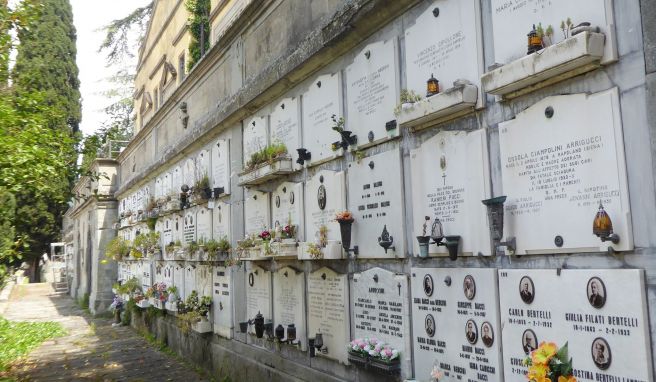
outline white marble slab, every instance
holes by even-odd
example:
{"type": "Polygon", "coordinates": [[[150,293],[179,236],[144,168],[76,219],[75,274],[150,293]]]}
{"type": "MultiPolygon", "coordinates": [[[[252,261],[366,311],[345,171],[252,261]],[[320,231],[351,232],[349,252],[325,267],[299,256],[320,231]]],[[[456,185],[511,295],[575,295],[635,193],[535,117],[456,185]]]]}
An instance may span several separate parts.
{"type": "Polygon", "coordinates": [[[172,187],[172,172],[167,172],[163,175],[162,180],[162,191],[161,189],[162,195],[160,196],[165,196],[169,195],[174,191],[175,191],[172,187]]]}
{"type": "Polygon", "coordinates": [[[293,161],[293,165],[295,169],[300,169],[302,166],[296,162],[298,158],[298,154],[297,149],[301,147],[300,130],[300,97],[293,97],[291,98],[285,98],[279,101],[274,107],[270,117],[270,143],[284,143],[293,161]]]}
{"type": "Polygon", "coordinates": [[[196,226],[197,240],[202,240],[207,241],[212,239],[212,210],[202,206],[197,208],[196,219],[196,226]]]}
{"type": "Polygon", "coordinates": [[[268,143],[267,138],[268,134],[267,123],[267,116],[257,116],[244,121],[243,136],[243,162],[245,166],[252,154],[266,148],[268,143]]]}
{"type": "Polygon", "coordinates": [[[302,238],[303,216],[303,183],[282,182],[272,193],[272,228],[280,227],[281,231],[291,220],[291,224],[296,226],[297,232],[297,238],[302,238]]]}
{"type": "MultiPolygon", "coordinates": [[[[415,255],[420,252],[416,236],[422,236],[426,215],[431,219],[427,223],[426,235],[430,235],[431,227],[437,217],[442,224],[444,235],[461,235],[461,255],[491,254],[490,236],[487,221],[487,208],[480,202],[490,196],[490,173],[488,160],[486,131],[482,129],[472,132],[454,131],[443,131],[422,143],[420,147],[410,152],[410,166],[412,182],[413,221],[414,233],[412,239],[413,251],[415,255]]],[[[429,253],[433,255],[449,255],[444,246],[429,245],[429,253]]]]}
{"type": "Polygon", "coordinates": [[[184,300],[187,295],[185,279],[185,275],[186,271],[184,263],[174,263],[173,275],[174,283],[178,290],[178,297],[184,300]]]}
{"type": "Polygon", "coordinates": [[[350,340],[348,302],[348,292],[347,275],[337,273],[326,266],[308,275],[308,337],[313,338],[318,333],[322,334],[325,350],[321,352],[317,352],[317,356],[322,356],[337,360],[344,364],[348,364],[347,357],[346,345],[350,340]]]}
{"type": "Polygon", "coordinates": [[[337,243],[341,241],[340,229],[339,225],[335,220],[335,214],[346,209],[345,190],[345,173],[327,170],[323,170],[312,176],[305,184],[305,219],[307,231],[305,237],[306,242],[318,242],[320,229],[324,224],[327,228],[327,237],[328,241],[337,243]]]}
{"type": "Polygon", "coordinates": [[[191,188],[195,185],[196,179],[196,167],[195,162],[193,158],[189,158],[184,161],[183,176],[183,184],[184,184],[191,188]]]}
{"type": "MultiPolygon", "coordinates": [[[[251,263],[251,267],[247,273],[246,297],[247,317],[249,320],[253,320],[259,312],[263,315],[266,322],[273,319],[272,314],[272,302],[271,279],[271,273],[251,263]]],[[[249,325],[248,333],[255,335],[255,329],[254,325],[249,325]]]]}
{"type": "Polygon", "coordinates": [[[197,240],[196,231],[196,210],[193,208],[189,209],[185,212],[183,224],[183,237],[182,244],[188,244],[192,242],[197,240]]]}
{"type": "Polygon", "coordinates": [[[359,249],[358,258],[386,258],[403,257],[405,253],[405,246],[403,238],[402,222],[404,218],[403,213],[401,158],[399,148],[364,158],[359,162],[352,162],[348,164],[349,208],[355,220],[352,226],[352,246],[357,245],[359,249]],[[385,227],[393,240],[392,246],[396,249],[389,248],[386,254],[378,240],[381,236],[385,227]]]}
{"type": "Polygon", "coordinates": [[[378,41],[367,45],[356,54],[352,63],[346,68],[347,118],[346,128],[358,136],[358,146],[380,141],[386,138],[398,136],[400,129],[396,127],[390,131],[386,131],[386,122],[395,121],[394,110],[399,98],[398,83],[399,83],[398,58],[396,43],[396,39],[390,39],[383,41],[378,41]]]}
{"type": "Polygon", "coordinates": [[[162,265],[162,269],[161,282],[163,282],[167,287],[167,288],[173,285],[174,285],[174,272],[175,266],[173,263],[169,262],[163,262],[162,265]]]}
{"type": "Polygon", "coordinates": [[[400,357],[402,364],[403,375],[411,375],[411,360],[410,315],[408,307],[408,280],[406,275],[394,273],[381,268],[375,267],[360,273],[354,273],[352,281],[352,295],[351,312],[355,338],[376,338],[389,344],[401,353],[400,357]]]}
{"type": "Polygon", "coordinates": [[[310,151],[312,156],[311,164],[323,161],[335,157],[336,153],[332,151],[331,144],[336,141],[340,140],[339,134],[332,130],[333,122],[330,116],[335,115],[337,119],[344,116],[341,107],[342,94],[340,72],[332,74],[326,74],[318,76],[310,85],[308,89],[302,96],[302,127],[303,147],[310,151]]]}
{"type": "Polygon", "coordinates": [[[201,150],[196,157],[195,180],[201,180],[206,175],[209,179],[210,171],[210,154],[209,150],[201,150]]]}
{"type": "Polygon", "coordinates": [[[230,194],[230,179],[231,173],[230,150],[230,139],[218,139],[212,146],[212,158],[211,162],[212,172],[211,170],[212,178],[212,184],[213,188],[224,187],[224,194],[230,194]]]}
{"type": "Polygon", "coordinates": [[[234,326],[233,322],[231,290],[232,292],[232,281],[230,267],[215,266],[213,269],[213,277],[212,281],[213,285],[213,298],[212,315],[214,322],[214,332],[220,336],[227,338],[232,338],[232,329],[234,326]]]}
{"type": "Polygon", "coordinates": [[[305,331],[306,326],[305,317],[305,274],[290,267],[284,267],[273,273],[273,308],[274,314],[273,318],[274,330],[278,325],[282,325],[285,329],[285,338],[287,338],[287,330],[289,324],[294,324],[296,328],[296,339],[300,342],[302,351],[307,348],[307,337],[305,331]]]}
{"type": "Polygon", "coordinates": [[[209,265],[197,265],[196,272],[196,284],[195,289],[198,293],[200,299],[203,296],[212,296],[212,287],[213,289],[212,280],[213,266],[209,265]]]}
{"type": "Polygon", "coordinates": [[[566,0],[532,0],[517,2],[512,2],[504,0],[491,0],[495,62],[505,64],[522,57],[527,53],[527,35],[531,30],[534,23],[537,27],[540,22],[545,30],[551,25],[554,31],[551,43],[556,43],[564,40],[564,34],[560,28],[561,22],[570,17],[575,26],[584,21],[599,27],[603,33],[607,34],[612,31],[612,7],[607,0],[581,0],[573,2],[566,0]]]}
{"type": "Polygon", "coordinates": [[[645,288],[644,270],[612,270],[608,269],[564,270],[558,275],[558,270],[517,269],[513,270],[499,270],[500,308],[503,325],[504,368],[506,381],[525,381],[526,368],[517,363],[526,356],[528,337],[533,345],[544,341],[553,342],[560,346],[568,341],[569,355],[574,359],[575,377],[580,381],[648,381],[653,380],[649,335],[649,324],[645,288]]]}
{"type": "Polygon", "coordinates": [[[414,350],[414,367],[416,380],[427,381],[434,366],[445,373],[445,381],[504,381],[501,348],[501,328],[498,304],[499,295],[496,269],[464,268],[411,268],[412,304],[412,318],[414,350]]]}
{"type": "Polygon", "coordinates": [[[173,214],[175,215],[170,215],[171,223],[172,237],[172,241],[175,243],[179,241],[182,245],[184,242],[184,221],[183,217],[177,214],[173,214]]]}
{"type": "Polygon", "coordinates": [[[604,251],[609,245],[618,250],[629,250],[633,248],[630,210],[618,89],[614,88],[606,91],[590,95],[578,94],[545,98],[517,115],[515,119],[499,124],[499,136],[503,189],[508,197],[505,206],[505,235],[517,237],[517,254],[567,252],[565,253],[604,251]],[[598,210],[600,200],[612,220],[614,231],[621,237],[618,244],[604,243],[592,233],[592,222],[598,210]],[[562,248],[556,245],[556,236],[561,236],[563,242],[562,248]],[[549,119],[545,114],[550,106],[554,115],[549,119]]]}
{"type": "Polygon", "coordinates": [[[244,207],[245,213],[245,234],[258,234],[265,229],[270,227],[270,217],[269,194],[265,192],[261,192],[253,189],[244,189],[245,197],[244,207]]]}
{"type": "Polygon", "coordinates": [[[196,264],[191,263],[187,262],[184,269],[184,283],[185,299],[190,296],[192,291],[200,292],[195,288],[197,288],[197,284],[196,280],[197,276],[196,270],[197,268],[196,264]]]}
{"type": "MultiPolygon", "coordinates": [[[[453,87],[453,82],[459,79],[465,79],[480,87],[480,79],[482,64],[481,33],[479,25],[481,24],[480,11],[476,0],[437,0],[422,13],[417,18],[414,24],[407,28],[405,32],[405,55],[407,79],[407,89],[415,91],[418,95],[426,96],[426,82],[433,75],[439,82],[440,92],[453,87]],[[438,17],[434,15],[434,9],[438,9],[438,17]]],[[[523,35],[526,39],[527,30],[523,35]]],[[[526,46],[525,40],[522,46],[526,46]]]]}
{"type": "Polygon", "coordinates": [[[155,181],[155,195],[154,193],[155,198],[158,198],[162,196],[163,195],[162,188],[163,187],[162,184],[163,184],[162,177],[157,177],[155,181]]]}
{"type": "Polygon", "coordinates": [[[182,170],[181,166],[177,165],[172,171],[171,176],[171,193],[175,195],[179,194],[181,192],[181,188],[183,181],[182,170]]]}
{"type": "Polygon", "coordinates": [[[213,215],[212,232],[213,238],[218,241],[224,238],[231,240],[231,205],[227,203],[221,202],[216,202],[212,211],[213,215]]]}

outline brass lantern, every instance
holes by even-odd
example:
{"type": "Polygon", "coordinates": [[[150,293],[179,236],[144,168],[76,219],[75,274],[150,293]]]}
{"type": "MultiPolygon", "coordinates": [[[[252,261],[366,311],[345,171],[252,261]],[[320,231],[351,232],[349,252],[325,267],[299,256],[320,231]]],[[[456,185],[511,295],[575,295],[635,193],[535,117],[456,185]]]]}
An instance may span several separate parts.
{"type": "Polygon", "coordinates": [[[533,29],[529,32],[527,36],[528,38],[528,49],[527,54],[531,54],[540,50],[543,46],[542,42],[542,38],[538,35],[535,25],[533,25],[533,29]]]}
{"type": "Polygon", "coordinates": [[[425,96],[429,97],[439,93],[439,82],[431,73],[431,78],[428,79],[427,84],[427,95],[425,96]]]}
{"type": "Polygon", "coordinates": [[[600,200],[599,209],[593,221],[593,234],[600,238],[603,241],[601,242],[610,241],[616,244],[619,242],[619,236],[613,232],[613,228],[612,223],[610,217],[605,210],[600,200]]]}

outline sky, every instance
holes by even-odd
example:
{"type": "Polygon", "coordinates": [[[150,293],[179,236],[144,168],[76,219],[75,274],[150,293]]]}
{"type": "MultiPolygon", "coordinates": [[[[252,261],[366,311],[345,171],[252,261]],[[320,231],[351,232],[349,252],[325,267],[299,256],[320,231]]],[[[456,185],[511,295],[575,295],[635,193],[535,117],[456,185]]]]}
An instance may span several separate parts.
{"type": "Polygon", "coordinates": [[[127,15],[136,8],[147,4],[149,0],[113,0],[109,1],[91,0],[70,0],[74,15],[74,22],[77,32],[77,63],[79,68],[80,90],[82,98],[82,115],[81,130],[86,135],[91,134],[100,127],[104,119],[102,109],[112,103],[100,93],[110,87],[105,80],[115,72],[117,68],[105,68],[105,54],[97,51],[103,40],[103,32],[98,30],[113,20],[121,18],[127,15]]]}

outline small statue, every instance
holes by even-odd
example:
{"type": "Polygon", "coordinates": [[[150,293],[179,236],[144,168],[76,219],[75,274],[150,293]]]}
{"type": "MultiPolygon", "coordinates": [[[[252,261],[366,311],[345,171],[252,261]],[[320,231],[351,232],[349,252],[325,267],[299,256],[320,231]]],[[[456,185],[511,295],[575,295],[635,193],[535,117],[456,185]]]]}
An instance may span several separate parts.
{"type": "Polygon", "coordinates": [[[188,125],[189,119],[188,111],[186,102],[182,102],[179,107],[180,111],[180,116],[179,116],[183,129],[186,129],[188,125]]]}

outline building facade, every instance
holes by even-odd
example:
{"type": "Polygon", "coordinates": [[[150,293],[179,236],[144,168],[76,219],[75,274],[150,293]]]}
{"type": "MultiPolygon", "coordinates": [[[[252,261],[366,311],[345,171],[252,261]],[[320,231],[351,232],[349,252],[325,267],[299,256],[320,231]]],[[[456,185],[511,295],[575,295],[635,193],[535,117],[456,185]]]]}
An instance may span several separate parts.
{"type": "MultiPolygon", "coordinates": [[[[174,294],[183,301],[194,292],[212,299],[208,323],[184,334],[169,315],[149,327],[177,351],[218,374],[238,380],[326,380],[373,381],[382,378],[428,381],[437,370],[454,380],[522,381],[527,370],[522,361],[540,342],[568,343],[578,380],[653,380],[652,343],[656,225],[653,143],[654,106],[653,85],[656,5],[636,0],[443,0],[211,1],[208,52],[189,70],[188,48],[193,38],[186,24],[190,16],[181,0],[157,1],[140,54],[136,86],[137,128],[133,139],[118,158],[118,236],[133,242],[149,231],[159,232],[159,250],[118,263],[118,280],[137,279],[144,291],[156,282],[176,287],[174,294]],[[366,355],[353,349],[374,338],[387,345],[366,355]],[[223,239],[233,246],[230,252],[211,250],[223,239]]],[[[76,224],[77,256],[85,246],[83,233],[100,224],[76,224]]],[[[86,291],[83,275],[76,282],[78,294],[86,291]]]]}

